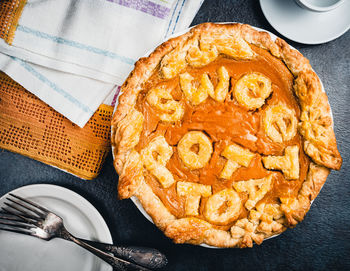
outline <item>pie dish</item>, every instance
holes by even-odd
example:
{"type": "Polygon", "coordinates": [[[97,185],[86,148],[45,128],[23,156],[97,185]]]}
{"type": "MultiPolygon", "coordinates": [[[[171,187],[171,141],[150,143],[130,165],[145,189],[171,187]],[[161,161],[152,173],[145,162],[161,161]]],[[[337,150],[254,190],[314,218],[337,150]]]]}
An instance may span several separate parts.
{"type": "Polygon", "coordinates": [[[268,33],[256,30],[248,25],[204,23],[193,28],[188,32],[163,43],[148,57],[140,59],[122,87],[118,105],[112,120],[112,142],[115,168],[119,175],[118,192],[121,199],[136,197],[157,226],[176,243],[205,244],[218,247],[252,247],[253,243],[259,244],[265,239],[278,234],[301,221],[309,209],[312,201],[318,194],[331,169],[340,169],[342,160],[337,149],[329,103],[318,77],[312,69],[308,60],[281,39],[272,40],[268,33]]]}

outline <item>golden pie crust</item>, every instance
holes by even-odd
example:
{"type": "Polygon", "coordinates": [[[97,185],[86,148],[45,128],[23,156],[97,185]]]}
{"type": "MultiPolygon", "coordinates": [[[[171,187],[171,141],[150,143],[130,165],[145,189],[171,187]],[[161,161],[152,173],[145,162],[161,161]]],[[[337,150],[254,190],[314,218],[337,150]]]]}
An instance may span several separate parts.
{"type": "Polygon", "coordinates": [[[258,31],[247,25],[205,23],[192,28],[188,33],[164,42],[149,57],[140,59],[122,87],[122,95],[112,121],[112,144],[114,148],[114,166],[119,175],[118,192],[121,199],[137,197],[156,225],[170,238],[177,243],[205,244],[218,247],[251,247],[253,243],[260,244],[264,239],[282,232],[288,227],[292,227],[302,220],[322,187],[331,169],[340,169],[342,160],[337,149],[329,103],[318,78],[307,59],[281,39],[272,40],[268,33],[258,31]]]}

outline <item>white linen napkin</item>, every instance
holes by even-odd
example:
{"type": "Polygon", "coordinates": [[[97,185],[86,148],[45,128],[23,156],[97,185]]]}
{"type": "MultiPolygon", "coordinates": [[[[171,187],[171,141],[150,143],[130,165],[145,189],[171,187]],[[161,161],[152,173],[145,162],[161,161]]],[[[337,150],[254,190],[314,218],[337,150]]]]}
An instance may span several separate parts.
{"type": "Polygon", "coordinates": [[[0,39],[0,69],[6,73],[28,90],[82,128],[98,107],[113,90],[117,89],[114,85],[121,85],[133,68],[135,62],[148,51],[172,34],[188,27],[203,1],[198,0],[51,0],[28,0],[24,8],[16,30],[14,40],[10,46],[0,39]]]}

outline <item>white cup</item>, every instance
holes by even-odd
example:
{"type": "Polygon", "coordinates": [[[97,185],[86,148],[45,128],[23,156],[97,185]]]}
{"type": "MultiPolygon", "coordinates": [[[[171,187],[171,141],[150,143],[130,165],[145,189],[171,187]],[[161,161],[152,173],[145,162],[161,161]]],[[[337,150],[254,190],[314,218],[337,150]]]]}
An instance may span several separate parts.
{"type": "Polygon", "coordinates": [[[295,0],[296,3],[301,7],[311,11],[318,12],[326,12],[334,9],[338,7],[346,1],[344,0],[295,0]]]}

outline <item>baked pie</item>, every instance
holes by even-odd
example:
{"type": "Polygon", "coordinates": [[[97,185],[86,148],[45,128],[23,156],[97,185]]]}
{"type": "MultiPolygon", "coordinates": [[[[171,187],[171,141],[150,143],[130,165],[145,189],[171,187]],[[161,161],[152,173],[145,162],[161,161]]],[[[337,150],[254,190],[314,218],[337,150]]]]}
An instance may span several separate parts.
{"type": "Polygon", "coordinates": [[[140,59],[122,87],[122,94],[112,121],[112,144],[114,148],[114,166],[119,175],[118,192],[121,199],[137,197],[154,222],[166,235],[177,243],[206,244],[218,247],[251,247],[253,243],[260,244],[264,239],[282,232],[288,227],[292,227],[302,220],[325,181],[331,169],[340,169],[342,160],[337,149],[328,99],[317,76],[311,67],[308,60],[281,39],[273,40],[268,33],[258,31],[247,25],[206,23],[195,27],[185,34],[167,41],[158,47],[149,57],[140,59]]]}

